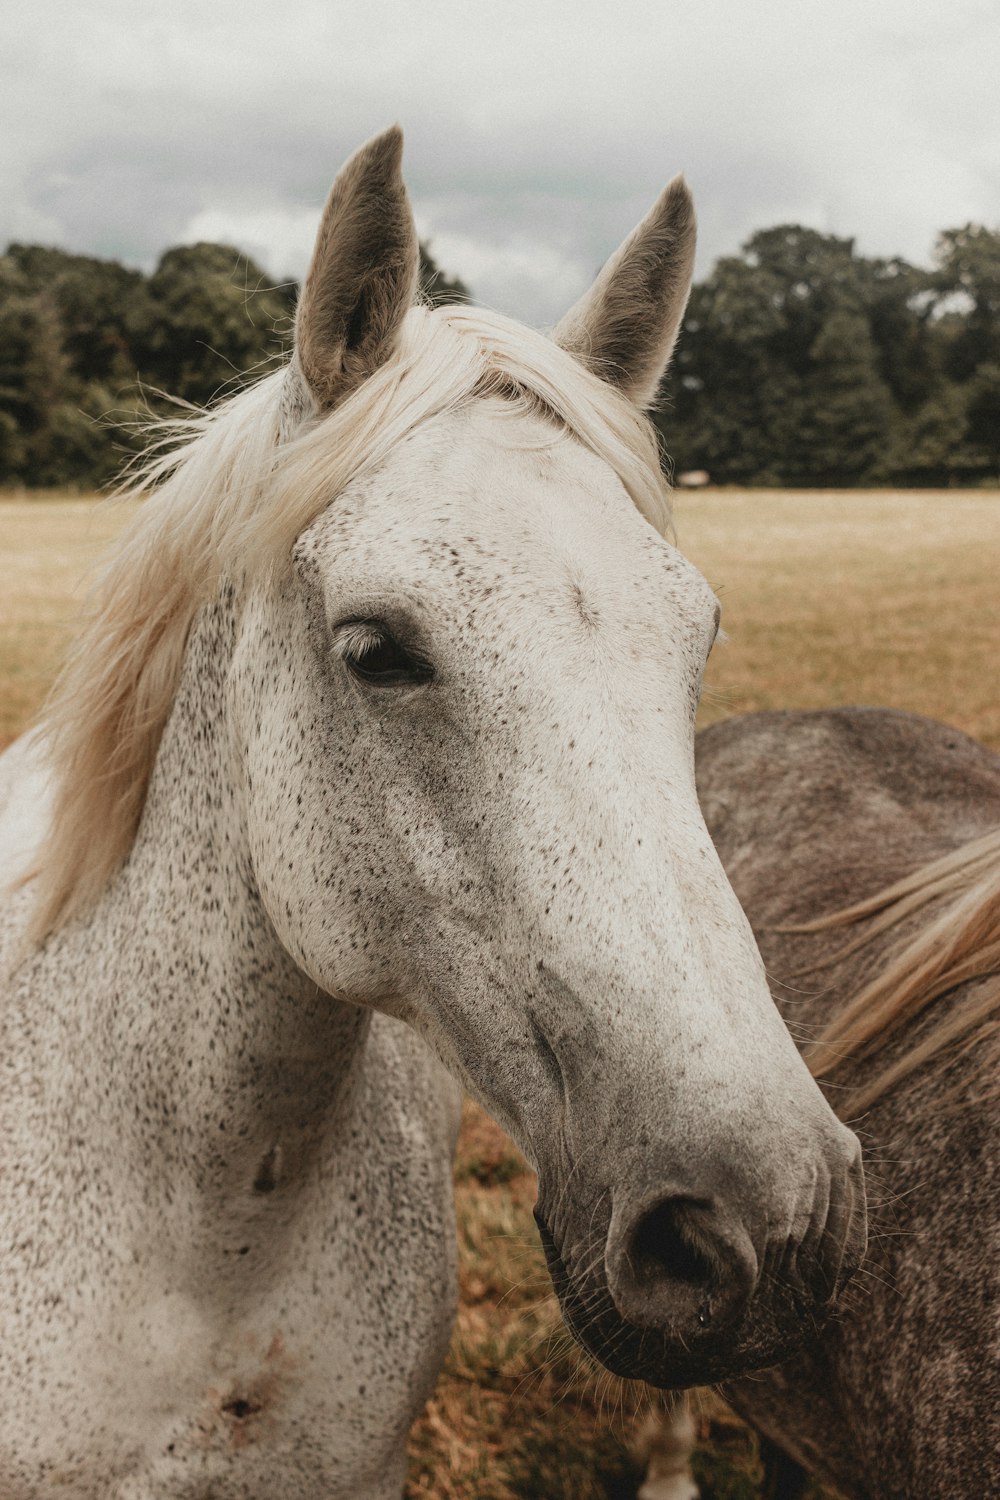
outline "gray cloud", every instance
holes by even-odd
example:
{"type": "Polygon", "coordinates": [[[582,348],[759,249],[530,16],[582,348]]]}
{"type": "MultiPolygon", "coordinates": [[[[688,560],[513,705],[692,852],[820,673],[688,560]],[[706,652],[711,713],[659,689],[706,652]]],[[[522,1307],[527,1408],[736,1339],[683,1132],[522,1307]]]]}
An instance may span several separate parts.
{"type": "Polygon", "coordinates": [[[262,3],[182,0],[153,12],[119,0],[93,0],[85,7],[40,0],[0,25],[0,92],[4,121],[0,161],[0,238],[40,239],[148,265],[168,244],[201,236],[232,239],[257,255],[275,275],[303,271],[320,205],[336,166],[369,134],[397,117],[407,129],[407,171],[419,223],[446,269],[466,276],[482,300],[540,323],[554,320],[675,171],[685,169],[697,195],[702,229],[700,271],[759,226],[792,219],[858,238],[864,251],[927,259],[936,230],[959,222],[1000,218],[1000,117],[995,107],[993,61],[1000,52],[1000,18],[991,0],[954,0],[946,12],[921,0],[735,3],[730,0],[619,0],[614,13],[590,0],[513,0],[490,16],[456,0],[384,0],[361,7],[288,0],[280,12],[262,3]]]}

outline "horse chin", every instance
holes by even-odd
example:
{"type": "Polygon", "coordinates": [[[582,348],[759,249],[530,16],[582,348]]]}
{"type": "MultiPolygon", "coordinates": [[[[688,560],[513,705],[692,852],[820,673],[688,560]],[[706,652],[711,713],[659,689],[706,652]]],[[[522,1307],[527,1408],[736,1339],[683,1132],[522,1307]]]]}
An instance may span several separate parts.
{"type": "Polygon", "coordinates": [[[578,1345],[613,1374],[627,1380],[641,1380],[654,1387],[672,1389],[716,1383],[780,1363],[801,1348],[822,1320],[790,1289],[764,1307],[753,1301],[737,1324],[714,1329],[710,1322],[690,1330],[639,1328],[622,1317],[614,1303],[603,1274],[594,1272],[587,1278],[574,1277],[566,1267],[551,1231],[536,1211],[536,1217],[550,1273],[565,1324],[578,1345]]]}

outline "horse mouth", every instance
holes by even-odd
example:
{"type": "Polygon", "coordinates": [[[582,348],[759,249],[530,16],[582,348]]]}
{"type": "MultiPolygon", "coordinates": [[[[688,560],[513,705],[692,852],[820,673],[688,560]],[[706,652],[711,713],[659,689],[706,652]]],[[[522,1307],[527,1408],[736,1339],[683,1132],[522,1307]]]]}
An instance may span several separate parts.
{"type": "Polygon", "coordinates": [[[736,1326],[714,1327],[710,1306],[692,1329],[638,1327],[623,1317],[616,1306],[601,1268],[584,1277],[572,1275],[550,1226],[536,1206],[535,1217],[545,1253],[547,1266],[566,1326],[579,1346],[616,1376],[668,1389],[715,1383],[779,1363],[800,1348],[817,1325],[815,1307],[788,1286],[765,1307],[752,1304],[736,1326]]]}

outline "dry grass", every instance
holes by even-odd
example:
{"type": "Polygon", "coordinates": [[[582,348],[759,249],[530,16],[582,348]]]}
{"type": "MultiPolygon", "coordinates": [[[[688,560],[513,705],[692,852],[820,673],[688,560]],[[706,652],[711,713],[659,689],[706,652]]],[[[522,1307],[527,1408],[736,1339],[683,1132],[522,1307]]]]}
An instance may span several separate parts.
{"type": "Polygon", "coordinates": [[[680,545],[720,593],[729,640],[716,649],[711,660],[703,722],[754,710],[863,703],[905,708],[947,721],[1000,749],[1000,695],[996,687],[997,576],[1000,565],[1000,494],[996,492],[781,492],[711,491],[677,498],[677,526],[680,545]]]}
{"type": "Polygon", "coordinates": [[[36,714],[48,690],[71,633],[87,573],[102,550],[118,534],[126,516],[124,507],[99,504],[94,496],[76,498],[42,492],[29,498],[0,498],[0,747],[16,736],[36,714]]]}
{"type": "MultiPolygon", "coordinates": [[[[867,702],[909,708],[951,721],[1000,749],[1000,698],[995,689],[996,574],[1000,563],[1000,496],[990,493],[783,493],[731,491],[678,496],[678,532],[682,546],[721,593],[729,640],[712,655],[703,720],[759,709],[867,702]]],[[[534,1183],[517,1152],[493,1123],[468,1106],[456,1171],[462,1290],[459,1324],[434,1398],[411,1436],[410,1500],[632,1500],[639,1476],[630,1452],[634,1414],[646,1397],[587,1366],[560,1328],[531,1217],[534,1183]]],[[[122,523],[122,512],[59,496],[0,500],[0,686],[0,744],[18,733],[40,704],[69,631],[80,582],[92,559],[122,523]]],[[[703,1404],[697,1468],[707,1500],[753,1500],[759,1489],[755,1440],[711,1397],[703,1404]]]]}

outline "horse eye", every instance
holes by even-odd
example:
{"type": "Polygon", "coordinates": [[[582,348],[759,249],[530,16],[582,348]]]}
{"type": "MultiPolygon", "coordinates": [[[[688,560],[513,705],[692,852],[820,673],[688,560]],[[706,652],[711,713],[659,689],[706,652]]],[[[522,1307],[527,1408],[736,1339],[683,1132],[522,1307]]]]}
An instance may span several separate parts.
{"type": "Polygon", "coordinates": [[[404,646],[380,622],[356,621],[349,625],[341,639],[341,650],[344,662],[353,675],[363,681],[383,686],[398,685],[419,685],[427,682],[433,677],[433,670],[429,663],[404,646]]]}

